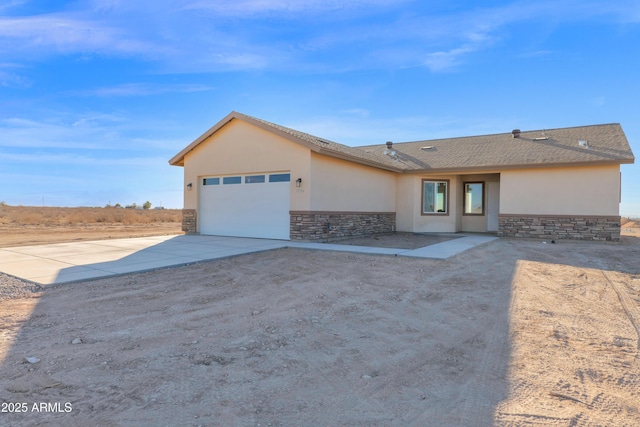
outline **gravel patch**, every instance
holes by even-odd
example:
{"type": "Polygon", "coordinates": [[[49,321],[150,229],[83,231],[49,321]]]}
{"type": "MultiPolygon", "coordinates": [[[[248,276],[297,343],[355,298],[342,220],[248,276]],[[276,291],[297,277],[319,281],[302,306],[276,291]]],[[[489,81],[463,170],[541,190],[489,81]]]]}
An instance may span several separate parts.
{"type": "Polygon", "coordinates": [[[0,300],[16,299],[29,297],[36,293],[40,292],[44,289],[39,285],[35,283],[10,276],[0,272],[0,300]]]}

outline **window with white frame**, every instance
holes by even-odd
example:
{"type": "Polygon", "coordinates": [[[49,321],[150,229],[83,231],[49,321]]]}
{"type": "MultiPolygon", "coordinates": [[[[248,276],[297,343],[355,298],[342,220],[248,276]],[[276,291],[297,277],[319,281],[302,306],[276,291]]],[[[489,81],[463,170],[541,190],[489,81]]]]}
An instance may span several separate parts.
{"type": "Polygon", "coordinates": [[[430,180],[422,179],[422,214],[426,215],[433,214],[448,215],[448,192],[449,180],[430,180]]]}

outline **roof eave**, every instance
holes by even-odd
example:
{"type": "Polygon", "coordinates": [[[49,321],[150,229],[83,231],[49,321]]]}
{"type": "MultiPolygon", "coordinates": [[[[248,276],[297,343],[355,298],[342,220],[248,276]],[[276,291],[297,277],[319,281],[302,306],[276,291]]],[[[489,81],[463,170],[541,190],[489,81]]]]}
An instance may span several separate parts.
{"type": "Polygon", "coordinates": [[[318,153],[331,157],[337,158],[343,160],[350,161],[350,162],[372,167],[388,171],[399,173],[403,172],[403,169],[399,168],[395,168],[381,163],[361,158],[347,154],[328,149],[320,148],[318,153]]]}
{"type": "Polygon", "coordinates": [[[403,170],[399,172],[409,174],[457,173],[463,172],[467,173],[472,172],[499,172],[502,170],[529,169],[537,169],[557,167],[595,166],[607,165],[633,164],[635,159],[632,158],[628,159],[611,160],[595,161],[571,162],[547,163],[532,163],[524,164],[502,165],[477,166],[454,168],[413,169],[403,170]]]}

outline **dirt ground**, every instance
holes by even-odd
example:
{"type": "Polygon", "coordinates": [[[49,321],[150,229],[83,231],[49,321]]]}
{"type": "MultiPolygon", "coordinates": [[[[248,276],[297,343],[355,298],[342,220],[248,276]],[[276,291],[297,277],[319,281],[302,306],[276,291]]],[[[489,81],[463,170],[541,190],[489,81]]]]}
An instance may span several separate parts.
{"type": "Polygon", "coordinates": [[[457,238],[449,234],[445,235],[433,234],[426,234],[402,232],[387,234],[379,234],[375,235],[331,240],[330,243],[335,244],[339,244],[359,246],[395,248],[404,249],[415,249],[430,245],[437,243],[443,242],[457,238]]]}
{"type": "Polygon", "coordinates": [[[403,426],[640,426],[640,229],[628,228],[619,244],[497,240],[443,261],[284,249],[188,266],[52,287],[28,297],[0,300],[0,425],[131,426],[179,425],[184,426],[403,426]]]}
{"type": "Polygon", "coordinates": [[[49,225],[20,225],[20,226],[0,224],[0,247],[11,247],[80,241],[143,237],[163,235],[182,234],[181,223],[150,223],[148,224],[134,224],[130,225],[116,224],[81,224],[53,226],[49,225]]]}

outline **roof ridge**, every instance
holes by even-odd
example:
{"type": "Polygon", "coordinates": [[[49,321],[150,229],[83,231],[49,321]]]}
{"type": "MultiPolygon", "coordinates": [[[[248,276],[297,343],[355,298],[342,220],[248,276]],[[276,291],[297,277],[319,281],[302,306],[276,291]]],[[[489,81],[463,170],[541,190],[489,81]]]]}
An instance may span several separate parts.
{"type": "MultiPolygon", "coordinates": [[[[395,145],[421,143],[432,142],[436,141],[457,140],[471,138],[477,138],[501,136],[511,135],[512,131],[508,132],[492,133],[486,134],[461,136],[430,139],[424,139],[409,141],[392,142],[395,145]]],[[[621,126],[620,123],[603,123],[601,124],[581,125],[565,127],[547,128],[528,130],[521,130],[520,134],[551,131],[566,130],[581,128],[607,126],[612,126],[614,125],[621,126]]],[[[358,146],[356,148],[369,148],[382,146],[386,143],[380,143],[378,144],[373,144],[358,146]]]]}

